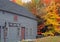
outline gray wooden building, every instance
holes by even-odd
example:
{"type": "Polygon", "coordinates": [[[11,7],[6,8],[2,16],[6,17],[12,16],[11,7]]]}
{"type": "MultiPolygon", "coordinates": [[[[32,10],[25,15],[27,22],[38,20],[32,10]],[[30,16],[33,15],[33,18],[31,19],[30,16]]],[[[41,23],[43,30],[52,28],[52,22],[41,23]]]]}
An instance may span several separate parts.
{"type": "Polygon", "coordinates": [[[33,14],[28,11],[29,10],[25,8],[16,4],[11,2],[12,1],[6,0],[0,0],[0,41],[3,42],[17,42],[23,39],[35,39],[37,34],[37,23],[36,18],[33,14]]]}

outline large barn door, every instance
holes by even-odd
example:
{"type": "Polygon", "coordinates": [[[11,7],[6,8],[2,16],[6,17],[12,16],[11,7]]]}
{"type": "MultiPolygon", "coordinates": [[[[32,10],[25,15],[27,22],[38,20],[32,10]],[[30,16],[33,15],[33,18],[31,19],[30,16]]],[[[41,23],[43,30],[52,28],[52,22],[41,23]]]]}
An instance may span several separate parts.
{"type": "Polygon", "coordinates": [[[18,38],[17,40],[17,28],[15,27],[9,27],[8,36],[8,41],[6,42],[17,42],[18,38]]]}
{"type": "Polygon", "coordinates": [[[8,32],[7,39],[8,37],[7,42],[18,42],[19,40],[18,35],[19,37],[19,28],[20,24],[18,23],[8,23],[8,32]]]}

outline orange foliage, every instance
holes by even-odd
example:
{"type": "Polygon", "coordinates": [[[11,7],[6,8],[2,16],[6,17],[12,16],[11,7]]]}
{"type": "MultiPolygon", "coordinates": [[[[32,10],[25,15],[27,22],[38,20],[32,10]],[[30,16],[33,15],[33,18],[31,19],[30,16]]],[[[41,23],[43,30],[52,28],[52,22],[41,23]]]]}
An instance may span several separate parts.
{"type": "Polygon", "coordinates": [[[46,5],[50,4],[52,0],[43,0],[43,1],[46,5]]]}
{"type": "Polygon", "coordinates": [[[37,30],[38,30],[37,34],[39,35],[43,33],[39,30],[43,29],[44,25],[45,26],[43,22],[42,24],[38,26],[37,30]]]}
{"type": "Polygon", "coordinates": [[[36,15],[36,8],[33,8],[32,11],[33,14],[36,15]]]}
{"type": "Polygon", "coordinates": [[[10,0],[15,3],[16,3],[16,0],[10,0]]]}
{"type": "Polygon", "coordinates": [[[55,0],[56,3],[60,2],[60,0],[55,0]]]}

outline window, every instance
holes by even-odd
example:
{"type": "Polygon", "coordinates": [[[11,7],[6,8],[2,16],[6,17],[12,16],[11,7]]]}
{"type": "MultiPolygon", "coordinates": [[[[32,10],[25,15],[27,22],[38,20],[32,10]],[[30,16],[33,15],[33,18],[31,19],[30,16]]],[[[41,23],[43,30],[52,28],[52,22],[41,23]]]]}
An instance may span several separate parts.
{"type": "Polygon", "coordinates": [[[2,14],[5,14],[4,10],[3,12],[2,10],[2,14]]]}
{"type": "Polygon", "coordinates": [[[30,36],[34,35],[32,33],[32,31],[33,31],[31,27],[30,30],[30,36]]]}
{"type": "Polygon", "coordinates": [[[14,15],[14,21],[18,21],[18,16],[16,15],[14,15]]]}
{"type": "Polygon", "coordinates": [[[18,31],[17,34],[19,37],[20,29],[21,28],[17,28],[18,31]]]}
{"type": "Polygon", "coordinates": [[[27,33],[24,35],[28,36],[28,29],[27,27],[25,32],[27,33]]]}

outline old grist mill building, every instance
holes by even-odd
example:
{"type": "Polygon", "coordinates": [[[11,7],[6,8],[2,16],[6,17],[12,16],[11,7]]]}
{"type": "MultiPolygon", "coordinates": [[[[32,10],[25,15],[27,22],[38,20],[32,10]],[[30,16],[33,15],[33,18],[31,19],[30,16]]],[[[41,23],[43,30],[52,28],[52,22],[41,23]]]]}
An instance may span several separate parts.
{"type": "Polygon", "coordinates": [[[31,13],[25,8],[16,4],[11,2],[12,1],[6,0],[0,0],[0,41],[3,42],[17,42],[23,39],[35,39],[37,34],[37,22],[35,16],[31,13]]]}

